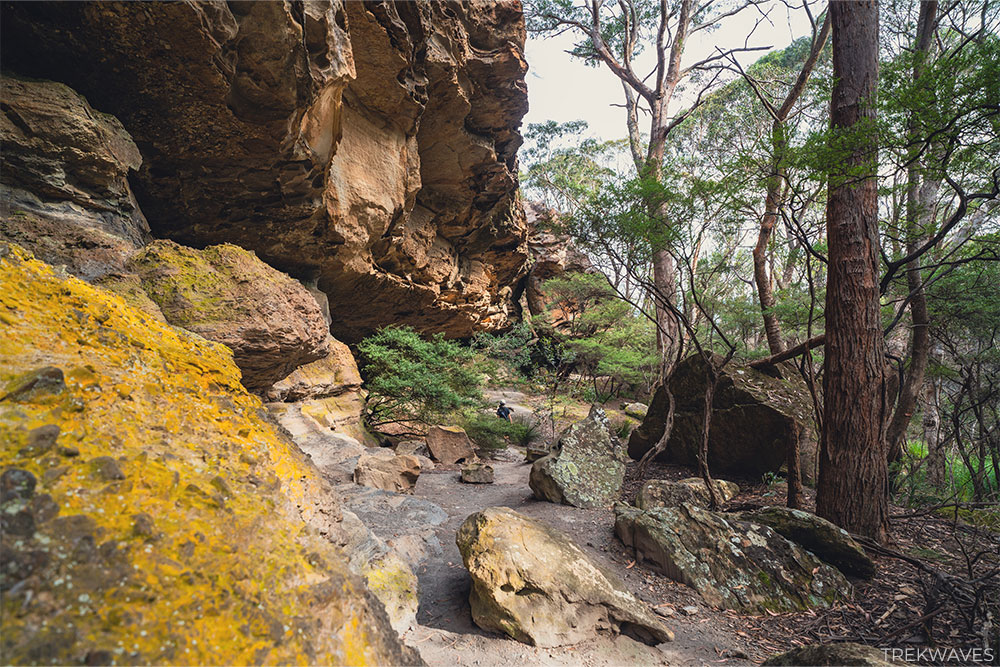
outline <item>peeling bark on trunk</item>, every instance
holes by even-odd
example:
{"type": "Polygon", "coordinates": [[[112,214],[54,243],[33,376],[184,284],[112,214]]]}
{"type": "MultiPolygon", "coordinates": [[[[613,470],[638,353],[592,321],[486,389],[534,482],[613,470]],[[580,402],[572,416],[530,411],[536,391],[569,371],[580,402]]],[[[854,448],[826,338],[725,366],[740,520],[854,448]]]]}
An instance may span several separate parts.
{"type": "Polygon", "coordinates": [[[829,9],[833,33],[833,60],[834,84],[831,103],[831,127],[836,132],[864,132],[850,143],[854,151],[841,162],[845,172],[830,175],[827,215],[829,253],[826,318],[823,431],[817,492],[817,514],[848,530],[884,542],[888,533],[888,478],[885,439],[885,355],[880,313],[876,173],[877,142],[874,125],[878,62],[878,6],[875,0],[830,3],[829,9]]]}

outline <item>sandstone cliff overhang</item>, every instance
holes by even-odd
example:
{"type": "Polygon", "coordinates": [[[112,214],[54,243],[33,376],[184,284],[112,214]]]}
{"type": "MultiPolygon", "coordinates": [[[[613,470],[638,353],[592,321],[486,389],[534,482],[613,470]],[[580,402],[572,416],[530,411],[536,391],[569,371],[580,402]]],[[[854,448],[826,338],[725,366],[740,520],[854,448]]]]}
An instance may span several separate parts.
{"type": "Polygon", "coordinates": [[[519,1],[477,2],[460,5],[426,2],[332,2],[172,3],[15,3],[5,7],[2,40],[4,68],[65,83],[82,93],[95,108],[115,115],[134,139],[144,159],[131,184],[154,233],[195,247],[230,242],[255,251],[262,259],[300,279],[314,281],[329,295],[333,334],[350,342],[391,321],[461,337],[507,324],[511,290],[523,274],[527,254],[524,215],[516,196],[518,128],[527,107],[523,46],[525,34],[519,1]]]}

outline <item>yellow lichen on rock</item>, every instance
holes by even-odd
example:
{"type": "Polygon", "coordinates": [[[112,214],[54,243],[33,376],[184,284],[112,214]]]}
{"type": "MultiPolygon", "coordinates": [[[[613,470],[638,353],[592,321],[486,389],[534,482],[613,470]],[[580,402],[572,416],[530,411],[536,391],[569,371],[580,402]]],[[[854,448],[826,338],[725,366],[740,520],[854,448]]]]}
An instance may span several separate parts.
{"type": "Polygon", "coordinates": [[[0,246],[0,439],[3,443],[2,654],[9,663],[355,664],[412,662],[417,658],[402,649],[383,612],[348,569],[343,557],[320,533],[340,516],[319,474],[300,451],[266,419],[260,400],[244,391],[228,348],[166,325],[117,297],[73,278],[64,279],[17,247],[0,246]]]}

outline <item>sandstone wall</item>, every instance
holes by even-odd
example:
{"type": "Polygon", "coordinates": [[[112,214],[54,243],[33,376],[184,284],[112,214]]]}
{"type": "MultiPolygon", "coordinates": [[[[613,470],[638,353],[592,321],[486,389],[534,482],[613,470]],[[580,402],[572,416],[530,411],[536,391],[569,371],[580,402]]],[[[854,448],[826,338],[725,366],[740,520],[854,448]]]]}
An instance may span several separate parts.
{"type": "Polygon", "coordinates": [[[4,9],[2,52],[5,69],[63,82],[82,93],[93,107],[117,116],[142,153],[142,165],[130,180],[153,234],[198,247],[227,241],[251,249],[271,265],[316,285],[329,296],[334,335],[353,341],[379,326],[398,321],[460,337],[507,324],[511,286],[519,282],[527,255],[524,216],[516,197],[517,128],[526,109],[521,8],[517,0],[459,2],[308,2],[93,3],[14,3],[4,9]]]}

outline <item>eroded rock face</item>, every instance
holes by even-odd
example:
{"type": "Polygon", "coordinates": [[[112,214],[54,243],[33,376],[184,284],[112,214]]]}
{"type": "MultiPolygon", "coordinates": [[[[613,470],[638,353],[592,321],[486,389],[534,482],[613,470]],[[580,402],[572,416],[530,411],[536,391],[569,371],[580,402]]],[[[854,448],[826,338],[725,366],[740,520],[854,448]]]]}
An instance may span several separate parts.
{"type": "Polygon", "coordinates": [[[245,391],[227,348],[170,326],[79,280],[57,278],[50,267],[4,245],[0,249],[0,316],[5,326],[0,342],[0,463],[5,517],[19,517],[16,541],[5,531],[2,542],[3,652],[5,662],[72,664],[124,661],[148,664],[351,663],[414,664],[420,658],[400,644],[383,611],[326,537],[339,524],[339,511],[331,491],[294,443],[262,416],[260,401],[245,391]]]}
{"type": "Polygon", "coordinates": [[[94,110],[83,97],[61,83],[24,79],[6,73],[0,80],[0,96],[4,100],[0,115],[0,130],[2,177],[0,181],[0,238],[23,246],[50,264],[65,265],[69,271],[88,280],[122,268],[127,256],[149,240],[149,230],[128,183],[128,174],[139,169],[142,159],[138,149],[117,118],[94,110]]]}
{"type": "Polygon", "coordinates": [[[563,433],[551,452],[533,463],[528,482],[536,498],[588,509],[607,507],[618,497],[624,480],[625,466],[625,450],[611,435],[607,418],[602,409],[594,405],[587,418],[571,426],[563,433]]]}
{"type": "Polygon", "coordinates": [[[829,606],[836,600],[850,595],[850,585],[838,571],[767,527],[740,521],[728,516],[686,504],[677,507],[646,510],[620,504],[616,508],[615,532],[625,545],[635,548],[637,561],[646,563],[667,576],[696,590],[709,605],[749,612],[790,611],[829,606]]]}
{"type": "Polygon", "coordinates": [[[412,494],[421,470],[421,464],[415,456],[409,455],[396,455],[391,449],[381,450],[375,447],[374,450],[361,455],[354,470],[354,481],[358,484],[397,493],[412,494]]]}
{"type": "Polygon", "coordinates": [[[326,322],[316,301],[300,284],[258,260],[253,253],[229,244],[198,250],[162,240],[154,242],[129,259],[127,267],[139,276],[144,291],[157,305],[168,322],[232,348],[235,361],[243,373],[243,383],[251,391],[262,392],[298,367],[326,356],[329,352],[326,322]]]}
{"type": "Polygon", "coordinates": [[[457,533],[456,541],[473,582],[470,597],[473,620],[484,629],[504,633],[516,640],[535,646],[550,647],[577,643],[591,638],[598,633],[624,633],[650,645],[673,640],[673,635],[647,607],[630,593],[616,575],[589,557],[566,536],[539,522],[507,508],[487,508],[467,518],[457,533]]]}
{"type": "MultiPolygon", "coordinates": [[[[567,236],[556,234],[544,227],[556,214],[555,210],[548,209],[536,202],[529,202],[524,205],[529,232],[528,241],[532,262],[525,283],[525,296],[531,316],[548,312],[548,301],[542,288],[545,281],[562,276],[567,273],[593,273],[595,269],[587,256],[576,248],[572,240],[567,236]]],[[[550,314],[555,318],[554,323],[559,324],[558,313],[550,314]]]]}
{"type": "Polygon", "coordinates": [[[524,26],[519,2],[482,0],[466,4],[316,1],[312,2],[196,3],[77,3],[58,8],[20,3],[5,9],[2,44],[4,65],[36,77],[58,78],[82,93],[98,108],[117,116],[142,150],[144,162],[135,180],[137,196],[156,234],[198,247],[228,241],[256,251],[266,262],[298,278],[313,281],[329,296],[334,336],[351,343],[377,327],[397,321],[459,337],[506,325],[511,286],[519,281],[527,256],[524,215],[516,200],[518,127],[526,110],[524,26]]]}
{"type": "MultiPolygon", "coordinates": [[[[715,392],[709,446],[709,467],[714,472],[746,476],[757,476],[779,470],[785,463],[790,442],[799,439],[802,479],[810,483],[814,478],[817,445],[811,400],[807,387],[795,369],[781,364],[775,371],[781,378],[735,363],[728,363],[723,370],[715,392]]],[[[675,371],[670,385],[676,402],[675,420],[670,438],[660,460],[691,466],[697,466],[697,454],[702,435],[705,382],[704,361],[697,353],[682,361],[675,371]]],[[[662,435],[668,403],[665,390],[656,389],[642,425],[633,431],[628,442],[628,454],[637,460],[656,444],[662,435]]]]}
{"type": "Polygon", "coordinates": [[[337,340],[331,336],[327,336],[326,343],[330,352],[327,356],[298,368],[286,377],[273,384],[266,392],[266,400],[271,401],[291,402],[335,396],[359,391],[362,383],[356,360],[347,345],[337,340]]]}
{"type": "MultiPolygon", "coordinates": [[[[703,480],[699,478],[688,478],[676,482],[660,479],[647,481],[641,488],[636,498],[636,505],[641,509],[651,509],[655,507],[676,507],[684,503],[689,503],[702,507],[708,507],[710,503],[710,497],[703,480]]],[[[724,480],[713,480],[719,502],[724,503],[736,496],[739,492],[739,487],[735,483],[724,480]]]]}
{"type": "Polygon", "coordinates": [[[875,573],[874,563],[862,547],[843,529],[827,520],[805,511],[778,506],[773,506],[750,512],[744,512],[739,515],[739,519],[768,526],[789,540],[802,546],[823,560],[849,575],[870,579],[875,573]]]}

